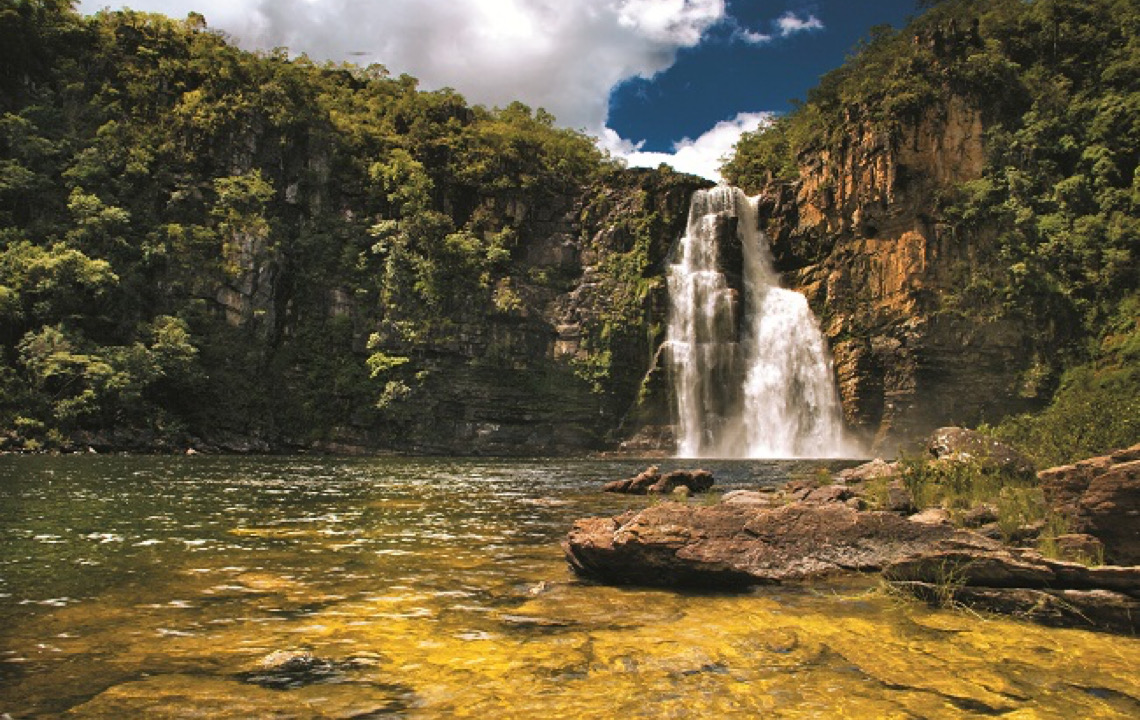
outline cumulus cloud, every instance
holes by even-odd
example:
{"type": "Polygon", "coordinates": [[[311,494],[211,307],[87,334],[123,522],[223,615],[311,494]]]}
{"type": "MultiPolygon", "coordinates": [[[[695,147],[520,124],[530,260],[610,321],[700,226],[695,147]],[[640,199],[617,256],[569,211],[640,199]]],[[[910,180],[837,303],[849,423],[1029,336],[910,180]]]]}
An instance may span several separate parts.
{"type": "MultiPolygon", "coordinates": [[[[599,144],[635,166],[670,164],[679,170],[717,179],[717,168],[742,132],[755,129],[769,117],[763,113],[744,113],[719,125],[697,138],[678,141],[671,153],[644,152],[606,127],[610,91],[620,83],[635,77],[648,79],[672,65],[680,49],[698,45],[714,27],[729,28],[733,36],[753,44],[764,44],[776,37],[823,28],[818,19],[787,13],[771,23],[772,35],[741,28],[727,13],[725,0],[376,0],[123,0],[134,9],[183,18],[190,11],[202,12],[211,28],[221,30],[246,49],[285,47],[314,59],[384,64],[395,75],[407,73],[419,79],[424,89],[454,88],[473,103],[502,107],[517,99],[555,114],[560,124],[599,136],[599,144]]],[[[91,13],[105,6],[104,0],[80,0],[80,10],[91,13]]]]}
{"type": "MultiPolygon", "coordinates": [[[[453,87],[474,103],[501,107],[516,99],[549,110],[566,126],[599,133],[605,125],[610,89],[632,77],[649,78],[672,65],[679,49],[697,45],[708,30],[726,18],[725,0],[441,0],[383,0],[377,3],[349,0],[130,0],[131,7],[181,17],[192,9],[204,13],[210,26],[225,31],[245,48],[287,47],[317,59],[350,60],[359,64],[382,63],[395,74],[407,73],[418,78],[426,89],[453,87]]],[[[93,12],[101,3],[83,0],[82,9],[93,12]]]]}
{"type": "Polygon", "coordinates": [[[720,122],[713,128],[695,139],[685,138],[674,144],[673,151],[669,153],[640,151],[640,146],[620,138],[611,130],[606,130],[601,142],[613,155],[624,158],[629,165],[635,167],[655,167],[663,163],[671,166],[677,170],[701,176],[718,182],[722,180],[719,169],[743,133],[753,131],[770,123],[775,116],[771,113],[740,113],[733,119],[720,122]]]}

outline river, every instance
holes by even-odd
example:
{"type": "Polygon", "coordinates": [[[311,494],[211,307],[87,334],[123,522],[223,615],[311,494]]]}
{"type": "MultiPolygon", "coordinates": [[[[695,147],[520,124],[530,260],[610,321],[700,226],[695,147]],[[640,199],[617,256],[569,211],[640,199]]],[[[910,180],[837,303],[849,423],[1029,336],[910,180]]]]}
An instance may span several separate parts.
{"type": "MultiPolygon", "coordinates": [[[[930,607],[886,593],[873,579],[766,588],[733,595],[603,587],[576,579],[567,568],[558,545],[574,518],[643,506],[654,500],[601,494],[602,482],[632,475],[646,464],[630,460],[493,460],[198,457],[0,457],[0,717],[23,718],[706,718],[745,717],[798,718],[1134,718],[1140,716],[1140,640],[1078,630],[1053,629],[1009,619],[930,607]]],[[[720,490],[770,485],[818,467],[810,462],[701,462],[716,473],[720,490]]]]}

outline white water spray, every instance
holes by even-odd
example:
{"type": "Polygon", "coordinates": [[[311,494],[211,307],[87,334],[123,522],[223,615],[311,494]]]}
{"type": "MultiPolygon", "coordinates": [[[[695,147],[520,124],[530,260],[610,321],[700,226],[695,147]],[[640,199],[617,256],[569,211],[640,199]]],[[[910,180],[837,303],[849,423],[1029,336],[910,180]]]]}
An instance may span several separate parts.
{"type": "Polygon", "coordinates": [[[737,188],[719,186],[693,195],[686,234],[668,274],[671,307],[667,339],[678,414],[678,453],[684,457],[726,457],[773,458],[837,457],[845,455],[841,414],[829,353],[815,318],[803,295],[779,287],[766,237],[758,229],[756,202],[737,188]],[[739,264],[742,268],[741,282],[731,283],[723,268],[739,264]]]}

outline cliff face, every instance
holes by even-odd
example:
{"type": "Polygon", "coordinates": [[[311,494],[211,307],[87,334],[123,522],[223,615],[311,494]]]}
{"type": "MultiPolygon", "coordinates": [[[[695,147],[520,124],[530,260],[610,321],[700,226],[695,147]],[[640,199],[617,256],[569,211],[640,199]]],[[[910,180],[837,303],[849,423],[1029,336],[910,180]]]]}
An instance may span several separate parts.
{"type": "Polygon", "coordinates": [[[1028,400],[1019,393],[1019,376],[1025,367],[1026,329],[957,310],[947,301],[971,271],[975,248],[987,238],[958,235],[935,219],[939,193],[959,183],[980,177],[984,163],[982,114],[956,97],[943,107],[932,108],[894,137],[875,132],[855,118],[849,118],[849,138],[836,150],[802,154],[798,182],[771,185],[764,191],[760,215],[787,283],[807,296],[831,344],[846,420],[876,449],[891,446],[947,423],[974,423],[1023,408],[1028,400]]]}
{"type": "MultiPolygon", "coordinates": [[[[290,399],[274,409],[278,433],[236,419],[231,432],[262,437],[271,445],[341,451],[389,449],[401,452],[448,454],[559,454],[606,448],[638,427],[643,416],[668,417],[668,396],[660,373],[647,373],[663,338],[668,301],[664,279],[666,256],[683,230],[690,194],[707,181],[663,170],[614,170],[589,188],[568,188],[540,199],[509,192],[462,200],[443,199],[455,214],[464,203],[493,227],[513,233],[509,274],[496,281],[494,310],[488,312],[474,296],[466,306],[451,308],[444,327],[413,343],[392,339],[383,349],[408,358],[407,364],[361,388],[370,394],[344,397],[343,412],[309,434],[302,419],[293,417],[296,393],[310,392],[313,379],[297,356],[301,319],[317,314],[343,329],[340,348],[324,348],[347,366],[365,367],[369,334],[392,323],[367,295],[354,295],[339,287],[298,287],[287,263],[268,254],[256,238],[235,250],[238,262],[218,290],[226,321],[270,356],[266,365],[283,367],[281,392],[290,399]]],[[[327,385],[316,390],[327,395],[338,390],[327,385]]],[[[324,371],[318,382],[334,380],[324,371]]]]}

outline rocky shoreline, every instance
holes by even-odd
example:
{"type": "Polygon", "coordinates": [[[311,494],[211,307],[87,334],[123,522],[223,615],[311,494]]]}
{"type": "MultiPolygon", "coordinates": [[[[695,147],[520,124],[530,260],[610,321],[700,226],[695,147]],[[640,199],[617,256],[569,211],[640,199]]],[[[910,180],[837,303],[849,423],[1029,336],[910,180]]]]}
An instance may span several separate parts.
{"type": "MultiPolygon", "coordinates": [[[[849,573],[879,573],[891,588],[933,603],[1017,615],[1040,622],[1135,634],[1140,626],[1140,444],[1108,455],[1038,473],[1037,478],[1053,517],[1062,519],[1068,531],[1053,538],[1051,558],[1034,548],[1010,544],[1034,535],[1032,526],[997,539],[992,508],[982,506],[955,513],[957,522],[975,527],[956,527],[947,508],[918,507],[898,475],[898,464],[878,460],[838,474],[829,483],[793,481],[777,492],[734,491],[710,506],[672,500],[610,518],[578,519],[562,544],[568,561],[577,574],[609,584],[731,589],[767,584],[806,581],[849,573]],[[868,486],[873,484],[880,500],[869,508],[868,486]]],[[[929,445],[932,464],[980,460],[1024,472],[1023,459],[973,432],[943,429],[929,445]]]]}

